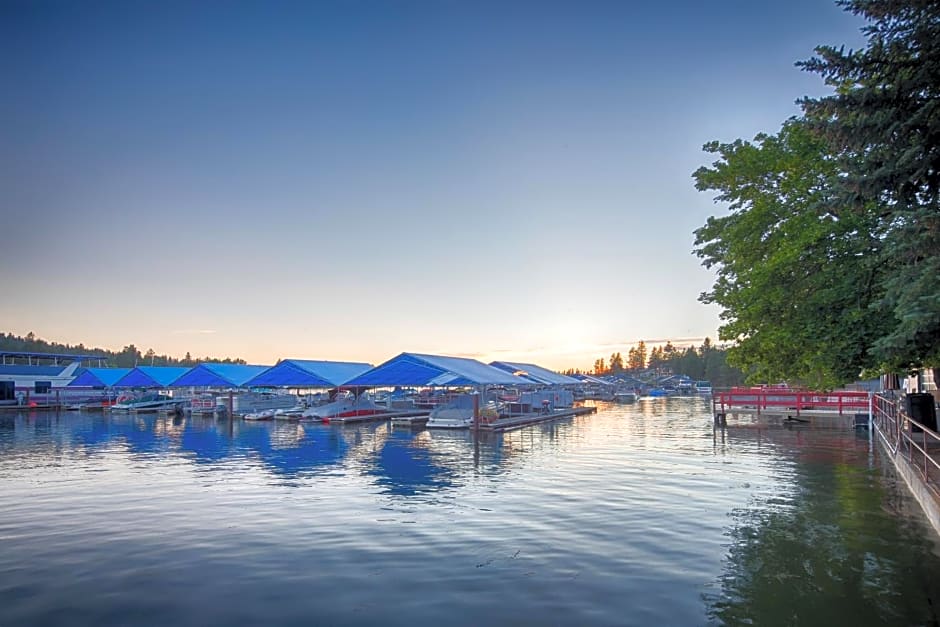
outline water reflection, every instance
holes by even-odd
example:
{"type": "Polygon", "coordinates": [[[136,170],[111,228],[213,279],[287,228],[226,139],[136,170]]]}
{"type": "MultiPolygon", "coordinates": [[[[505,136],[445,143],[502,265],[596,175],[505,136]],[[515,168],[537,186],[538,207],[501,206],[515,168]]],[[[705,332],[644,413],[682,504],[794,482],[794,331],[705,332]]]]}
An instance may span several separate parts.
{"type": "Polygon", "coordinates": [[[788,461],[787,480],[755,495],[749,504],[731,511],[730,545],[717,591],[704,595],[709,619],[720,624],[819,624],[885,624],[936,625],[940,590],[935,559],[924,559],[936,551],[933,535],[926,535],[918,512],[911,510],[909,500],[892,497],[890,472],[871,465],[867,437],[848,432],[819,432],[803,428],[783,429],[742,428],[729,430],[716,428],[716,441],[735,443],[744,441],[773,449],[788,461]],[[900,543],[905,550],[889,550],[900,543]]]}
{"type": "Polygon", "coordinates": [[[940,567],[924,519],[863,436],[848,432],[772,428],[714,429],[707,400],[657,399],[628,405],[598,404],[599,413],[497,434],[402,429],[383,422],[342,426],[191,418],[34,412],[0,418],[0,625],[79,623],[100,625],[313,624],[581,625],[820,624],[932,624],[940,567]]]}

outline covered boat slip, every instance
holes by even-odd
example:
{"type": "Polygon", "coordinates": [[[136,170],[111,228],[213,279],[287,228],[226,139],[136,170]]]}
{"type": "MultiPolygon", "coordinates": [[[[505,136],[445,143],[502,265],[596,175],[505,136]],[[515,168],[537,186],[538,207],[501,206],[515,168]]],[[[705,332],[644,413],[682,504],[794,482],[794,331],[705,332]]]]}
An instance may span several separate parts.
{"type": "MultiPolygon", "coordinates": [[[[496,367],[469,358],[442,356],[413,353],[403,353],[357,377],[347,381],[346,386],[381,387],[442,388],[476,388],[482,397],[486,396],[487,389],[500,388],[516,389],[541,387],[548,384],[563,385],[578,385],[578,381],[533,365],[501,362],[502,367],[496,367]]],[[[595,408],[577,408],[557,410],[553,404],[559,394],[552,392],[544,392],[544,401],[539,396],[539,405],[534,412],[530,403],[528,411],[509,418],[498,418],[490,422],[486,428],[493,429],[509,428],[511,424],[521,426],[581,413],[592,413],[595,408]]],[[[396,419],[396,424],[410,422],[396,419]]],[[[522,394],[538,394],[537,391],[522,394]]]]}

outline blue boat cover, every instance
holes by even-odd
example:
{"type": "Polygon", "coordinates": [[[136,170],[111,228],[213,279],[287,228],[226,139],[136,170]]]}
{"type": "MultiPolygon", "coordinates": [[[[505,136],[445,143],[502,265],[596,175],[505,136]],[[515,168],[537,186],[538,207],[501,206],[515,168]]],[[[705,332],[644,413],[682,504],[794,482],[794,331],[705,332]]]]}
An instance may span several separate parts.
{"type": "Polygon", "coordinates": [[[548,385],[574,385],[582,383],[575,378],[560,374],[534,364],[499,361],[494,361],[489,364],[499,369],[519,375],[532,380],[537,383],[548,385]]]}
{"type": "Polygon", "coordinates": [[[245,386],[249,380],[268,369],[268,366],[259,365],[226,364],[214,363],[202,363],[190,369],[172,383],[172,387],[220,387],[224,388],[245,386]]]}
{"type": "Polygon", "coordinates": [[[357,362],[343,362],[290,359],[281,361],[276,365],[262,372],[246,383],[254,387],[332,387],[344,384],[349,380],[368,371],[372,368],[372,364],[357,362]]]}
{"type": "Polygon", "coordinates": [[[528,384],[528,381],[473,359],[412,353],[403,353],[388,361],[346,382],[345,385],[368,386],[372,387],[385,386],[454,386],[496,384],[509,385],[528,384]]]}
{"type": "Polygon", "coordinates": [[[130,370],[129,368],[87,368],[82,370],[68,386],[75,387],[112,387],[121,378],[127,374],[130,370]]]}
{"type": "Polygon", "coordinates": [[[167,387],[186,372],[190,369],[185,367],[153,366],[138,366],[129,371],[127,374],[114,383],[113,387],[132,388],[130,387],[153,388],[167,387]]]}

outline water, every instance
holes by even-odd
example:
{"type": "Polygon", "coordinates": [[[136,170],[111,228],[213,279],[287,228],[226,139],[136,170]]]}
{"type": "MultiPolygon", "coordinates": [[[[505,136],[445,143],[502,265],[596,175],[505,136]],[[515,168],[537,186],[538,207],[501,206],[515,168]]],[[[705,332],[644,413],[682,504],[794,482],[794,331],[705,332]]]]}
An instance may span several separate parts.
{"type": "Polygon", "coordinates": [[[714,431],[707,400],[676,398],[643,400],[634,405],[600,405],[600,412],[474,441],[468,432],[406,431],[383,423],[348,427],[65,413],[0,414],[0,625],[514,625],[693,625],[716,624],[799,625],[935,625],[940,592],[940,559],[931,529],[865,435],[839,431],[739,428],[714,431]]]}

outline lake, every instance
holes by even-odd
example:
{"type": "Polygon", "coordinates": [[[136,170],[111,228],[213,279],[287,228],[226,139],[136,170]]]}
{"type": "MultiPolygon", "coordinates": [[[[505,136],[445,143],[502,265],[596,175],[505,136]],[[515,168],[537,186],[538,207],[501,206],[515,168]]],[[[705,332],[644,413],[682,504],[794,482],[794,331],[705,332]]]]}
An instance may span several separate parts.
{"type": "Polygon", "coordinates": [[[36,412],[0,416],[0,625],[533,625],[836,625],[936,625],[940,590],[940,558],[934,532],[865,432],[743,426],[714,429],[708,399],[659,397],[628,405],[598,404],[599,413],[473,439],[472,433],[401,429],[382,422],[343,426],[216,419],[36,412]]]}

